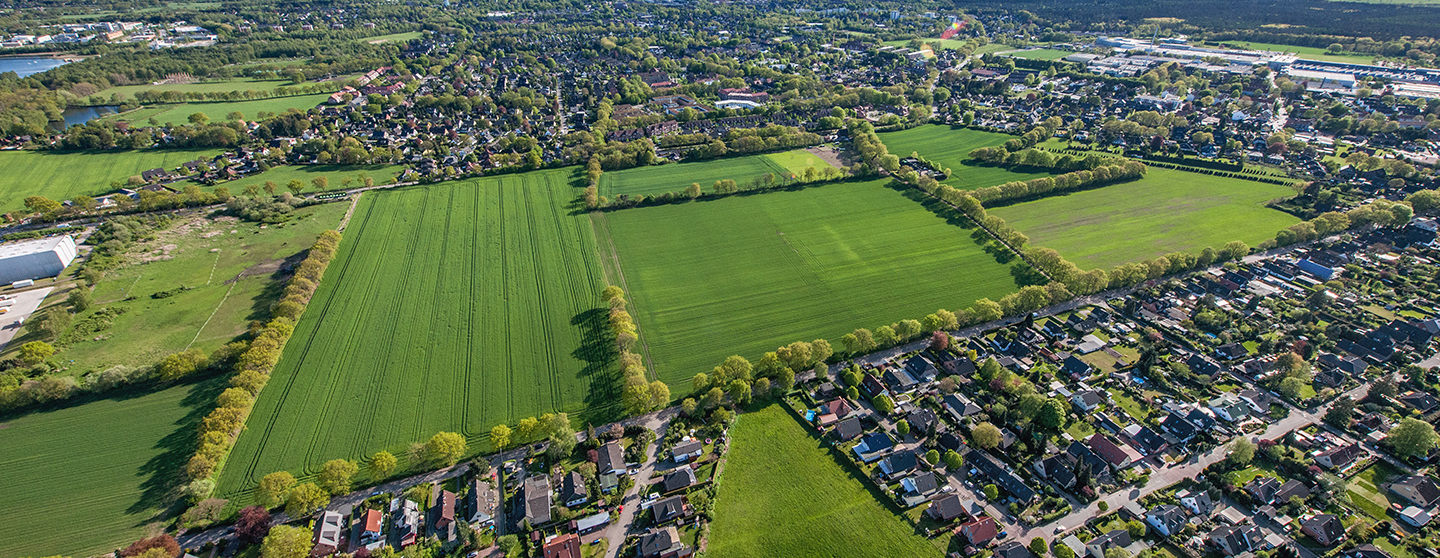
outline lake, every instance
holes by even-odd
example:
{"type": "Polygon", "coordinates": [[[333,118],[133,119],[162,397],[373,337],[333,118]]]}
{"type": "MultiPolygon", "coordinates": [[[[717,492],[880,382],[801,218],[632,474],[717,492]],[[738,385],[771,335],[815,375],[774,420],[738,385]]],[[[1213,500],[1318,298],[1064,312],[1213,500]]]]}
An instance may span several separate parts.
{"type": "Polygon", "coordinates": [[[62,113],[63,119],[63,124],[59,121],[50,121],[50,128],[54,131],[62,131],[72,125],[83,124],[91,120],[117,113],[118,106],[77,106],[64,109],[62,113]]]}
{"type": "Polygon", "coordinates": [[[14,71],[21,78],[46,71],[73,61],[59,58],[41,57],[2,57],[0,61],[0,73],[14,71]]]}

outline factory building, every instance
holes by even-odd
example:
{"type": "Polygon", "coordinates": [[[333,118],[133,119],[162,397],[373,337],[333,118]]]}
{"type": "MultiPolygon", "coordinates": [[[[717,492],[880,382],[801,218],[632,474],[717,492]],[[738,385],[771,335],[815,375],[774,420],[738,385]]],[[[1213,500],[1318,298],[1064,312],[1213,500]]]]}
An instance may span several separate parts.
{"type": "Polygon", "coordinates": [[[0,284],[9,284],[17,281],[38,279],[58,276],[77,256],[77,248],[73,238],[68,235],[64,235],[0,245],[0,284]]]}

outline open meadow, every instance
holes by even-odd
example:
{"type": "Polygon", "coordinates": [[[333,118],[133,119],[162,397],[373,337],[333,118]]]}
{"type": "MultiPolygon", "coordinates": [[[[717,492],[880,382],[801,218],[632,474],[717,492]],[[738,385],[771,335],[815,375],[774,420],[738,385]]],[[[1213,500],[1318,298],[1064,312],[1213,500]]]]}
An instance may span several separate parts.
{"type": "MultiPolygon", "coordinates": [[[[1374,56],[1360,54],[1331,54],[1324,48],[1241,41],[1227,41],[1226,45],[1235,48],[1293,53],[1304,59],[1356,64],[1374,64],[1374,56]]],[[[1406,3],[1412,3],[1416,0],[1405,0],[1406,3]]],[[[1362,1],[1360,0],[1346,0],[1350,1],[1362,1]]]]}
{"type": "Polygon", "coordinates": [[[24,209],[24,198],[34,195],[44,196],[53,200],[65,200],[80,196],[101,195],[112,191],[111,182],[118,181],[123,184],[130,176],[139,175],[142,171],[160,167],[171,169],[195,158],[209,158],[221,152],[213,149],[196,150],[87,151],[79,152],[15,151],[0,151],[0,167],[6,170],[0,174],[0,211],[9,212],[24,209]]]}
{"type": "Polygon", "coordinates": [[[302,95],[243,101],[222,101],[151,105],[133,111],[107,116],[104,120],[115,122],[131,122],[144,125],[153,119],[160,124],[186,124],[192,114],[203,113],[213,122],[225,121],[231,112],[240,112],[246,120],[256,120],[259,112],[283,113],[292,107],[303,111],[313,108],[325,101],[329,95],[322,94],[302,95]]]}
{"type": "Polygon", "coordinates": [[[844,468],[825,443],[811,435],[779,405],[770,405],[762,410],[742,414],[731,431],[731,447],[715,504],[715,520],[710,529],[708,556],[716,558],[755,558],[775,556],[802,556],[811,558],[872,556],[943,557],[950,536],[928,540],[877,499],[883,497],[866,488],[855,472],[844,468]]]}
{"type": "Polygon", "coordinates": [[[830,165],[818,157],[803,149],[771,154],[738,156],[698,162],[692,162],[633,168],[603,173],[599,187],[600,195],[613,199],[619,195],[656,195],[668,192],[682,191],[693,183],[698,183],[707,194],[715,181],[729,179],[743,185],[765,174],[773,174],[778,178],[796,175],[813,166],[820,170],[830,165]]]}
{"type": "Polygon", "coordinates": [[[606,423],[619,410],[613,336],[599,296],[605,284],[589,219],[568,206],[575,202],[574,168],[365,193],[348,225],[343,242],[230,455],[219,482],[219,494],[238,498],[265,474],[285,469],[299,476],[316,473],[323,462],[335,458],[363,459],[382,449],[404,456],[412,442],[422,442],[438,431],[457,431],[471,439],[471,450],[485,450],[490,427],[553,411],[569,411],[576,426],[606,423]]]}
{"type": "MultiPolygon", "coordinates": [[[[245,333],[251,320],[264,319],[283,287],[282,262],[307,250],[322,231],[336,228],[350,204],[332,203],[297,209],[291,221],[277,225],[246,224],[230,217],[211,219],[195,216],[179,220],[155,234],[156,239],[138,244],[121,267],[108,271],[93,291],[94,307],[74,316],[70,330],[61,335],[62,350],[58,355],[76,376],[121,364],[139,366],[157,363],[166,355],[194,347],[209,353],[245,333]],[[102,323],[104,314],[120,311],[103,330],[86,325],[102,323]],[[168,297],[154,298],[155,293],[183,289],[168,297]]],[[[38,338],[28,325],[0,357],[17,357],[22,344],[38,338]]],[[[64,297],[52,294],[46,303],[61,304],[64,297]]]]}
{"type": "MultiPolygon", "coordinates": [[[[212,190],[216,187],[226,187],[232,195],[240,195],[252,184],[262,188],[266,182],[275,182],[278,192],[288,191],[287,184],[292,180],[300,180],[305,186],[304,192],[314,192],[313,178],[326,177],[329,182],[328,190],[332,191],[347,188],[363,187],[363,176],[369,176],[377,186],[389,183],[405,169],[404,165],[284,165],[274,167],[262,173],[250,175],[235,180],[219,182],[212,186],[202,186],[206,190],[212,190]],[[347,178],[352,180],[347,187],[344,182],[347,178]]],[[[172,186],[180,188],[189,183],[177,183],[172,186]]]]}
{"type": "Polygon", "coordinates": [[[262,92],[271,91],[278,87],[292,84],[289,80],[263,80],[248,78],[235,78],[230,79],[179,84],[167,84],[163,85],[143,84],[115,86],[101,91],[98,95],[108,98],[114,94],[118,94],[123,101],[133,98],[136,93],[147,91],[173,91],[186,93],[199,92],[204,93],[252,90],[262,92]]]}
{"type": "Polygon", "coordinates": [[[175,386],[150,394],[115,393],[103,399],[0,419],[0,471],[0,555],[5,557],[66,555],[90,556],[113,551],[143,536],[147,524],[161,520],[173,498],[172,489],[183,477],[182,468],[195,449],[195,432],[202,417],[213,407],[217,395],[226,385],[221,378],[175,386]]]}
{"type": "Polygon", "coordinates": [[[1009,55],[1018,58],[1033,60],[1051,61],[1060,59],[1074,53],[1070,51],[1043,48],[1039,49],[1023,50],[1009,53],[1009,55]]]}
{"type": "Polygon", "coordinates": [[[991,209],[988,213],[999,216],[1030,238],[1030,244],[1054,249],[1084,269],[1103,268],[1180,251],[1194,252],[1207,247],[1219,248],[1229,241],[1239,240],[1253,246],[1271,237],[1279,230],[1300,221],[1297,217],[1266,207],[1267,202],[1295,194],[1289,187],[1168,169],[1150,168],[1145,179],[991,209]]]}
{"type": "Polygon", "coordinates": [[[971,237],[972,231],[933,213],[911,198],[918,193],[895,191],[881,180],[837,183],[812,188],[607,212],[597,218],[598,234],[611,237],[636,314],[641,339],[653,360],[653,369],[678,395],[687,391],[693,374],[707,371],[733,353],[754,359],[782,344],[826,338],[839,348],[839,337],[859,327],[873,328],[905,319],[918,319],[940,308],[960,310],[982,296],[997,300],[1017,288],[1015,264],[1001,264],[971,237]]]}
{"type": "Polygon", "coordinates": [[[1021,181],[1054,175],[1043,170],[1031,171],[1018,171],[999,166],[980,163],[969,158],[968,154],[976,148],[999,146],[1016,137],[1007,134],[939,125],[924,125],[906,130],[878,134],[890,153],[904,158],[916,153],[942,166],[952,169],[951,177],[942,182],[956,189],[973,190],[1014,181],[1021,181]]]}

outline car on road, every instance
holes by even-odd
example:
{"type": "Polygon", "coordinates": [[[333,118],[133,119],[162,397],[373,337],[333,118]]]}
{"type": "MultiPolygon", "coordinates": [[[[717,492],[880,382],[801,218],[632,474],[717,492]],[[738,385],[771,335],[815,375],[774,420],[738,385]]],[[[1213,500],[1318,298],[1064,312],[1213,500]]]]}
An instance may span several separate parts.
{"type": "Polygon", "coordinates": [[[1057,534],[1064,532],[1065,528],[1063,525],[1057,525],[1054,530],[1054,533],[1057,534]]]}
{"type": "Polygon", "coordinates": [[[634,475],[638,475],[640,473],[640,469],[637,467],[633,468],[628,469],[628,474],[634,476],[634,475]]]}

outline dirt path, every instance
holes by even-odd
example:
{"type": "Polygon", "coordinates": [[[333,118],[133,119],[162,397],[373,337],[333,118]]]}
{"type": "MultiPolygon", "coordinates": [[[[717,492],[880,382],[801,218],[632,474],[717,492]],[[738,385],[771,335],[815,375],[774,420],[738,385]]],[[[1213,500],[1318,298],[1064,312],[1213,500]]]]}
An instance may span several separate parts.
{"type": "Polygon", "coordinates": [[[840,169],[844,169],[845,165],[840,156],[839,152],[832,147],[828,146],[818,146],[805,149],[810,153],[820,158],[836,168],[840,169]]]}
{"type": "Polygon", "coordinates": [[[338,226],[336,230],[342,233],[345,229],[358,204],[360,198],[363,194],[363,192],[357,192],[354,196],[351,204],[338,226]]]}

